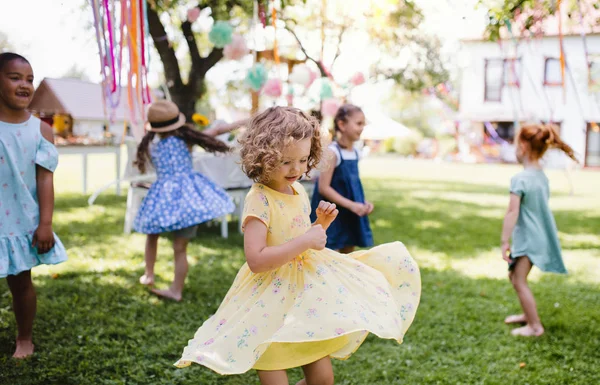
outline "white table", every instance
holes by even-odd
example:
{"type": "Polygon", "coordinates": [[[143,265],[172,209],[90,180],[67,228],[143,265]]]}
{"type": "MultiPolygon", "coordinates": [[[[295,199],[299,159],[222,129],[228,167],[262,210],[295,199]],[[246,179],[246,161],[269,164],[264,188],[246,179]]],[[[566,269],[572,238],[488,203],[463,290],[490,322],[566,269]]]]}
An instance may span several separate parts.
{"type": "Polygon", "coordinates": [[[87,177],[88,155],[93,154],[115,154],[116,186],[116,194],[119,195],[121,194],[120,180],[121,176],[121,147],[113,145],[68,145],[64,146],[56,146],[60,155],[82,155],[82,188],[83,194],[87,194],[87,177]]]}

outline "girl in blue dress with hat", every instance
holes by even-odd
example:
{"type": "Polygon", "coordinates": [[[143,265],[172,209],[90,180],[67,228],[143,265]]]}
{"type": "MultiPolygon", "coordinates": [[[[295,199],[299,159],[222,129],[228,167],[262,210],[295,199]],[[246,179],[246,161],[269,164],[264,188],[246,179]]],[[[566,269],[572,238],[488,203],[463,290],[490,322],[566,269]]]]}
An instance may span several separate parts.
{"type": "Polygon", "coordinates": [[[6,52],[0,54],[0,269],[0,278],[6,278],[12,297],[18,333],[16,339],[16,346],[13,357],[20,359],[32,355],[35,349],[32,340],[33,324],[37,306],[36,292],[31,277],[31,269],[41,264],[56,264],[67,260],[65,248],[52,229],[54,201],[53,173],[58,165],[58,153],[53,143],[53,128],[27,111],[34,93],[32,68],[27,60],[18,54],[6,52]]]}
{"type": "Polygon", "coordinates": [[[322,169],[312,198],[312,221],[316,219],[314,214],[321,200],[331,201],[337,205],[339,212],[337,218],[327,230],[327,248],[337,250],[343,253],[351,253],[355,247],[373,247],[373,237],[368,218],[374,207],[372,203],[366,201],[362,184],[360,180],[358,166],[359,156],[358,152],[354,147],[354,143],[359,140],[365,125],[365,115],[359,107],[351,104],[345,104],[339,108],[334,119],[334,124],[336,140],[329,146],[330,158],[335,160],[322,169]]]}
{"type": "Polygon", "coordinates": [[[202,133],[186,123],[185,118],[174,103],[166,100],[159,100],[151,105],[148,111],[147,133],[142,140],[138,148],[136,164],[141,173],[145,172],[149,155],[157,174],[157,180],[151,187],[141,206],[134,222],[134,230],[147,235],[145,254],[145,273],[140,279],[141,284],[154,285],[154,267],[156,259],[158,238],[160,234],[172,232],[174,236],[173,244],[175,265],[174,279],[170,287],[165,290],[153,289],[154,294],[177,301],[181,300],[186,275],[188,270],[187,255],[186,251],[189,239],[194,237],[198,224],[226,215],[234,210],[234,203],[223,189],[193,169],[191,149],[195,144],[210,152],[229,152],[227,145],[217,139],[202,133]],[[160,141],[153,142],[157,134],[160,141]]]}

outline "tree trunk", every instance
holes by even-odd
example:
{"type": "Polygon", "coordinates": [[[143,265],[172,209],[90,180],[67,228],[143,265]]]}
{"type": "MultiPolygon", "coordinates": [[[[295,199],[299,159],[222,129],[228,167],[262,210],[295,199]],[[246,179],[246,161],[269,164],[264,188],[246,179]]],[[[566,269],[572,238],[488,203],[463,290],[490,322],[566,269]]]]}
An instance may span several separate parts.
{"type": "Polygon", "coordinates": [[[180,110],[190,122],[195,109],[196,101],[203,96],[206,91],[205,82],[206,73],[223,57],[223,49],[214,48],[207,57],[201,57],[192,30],[191,25],[188,21],[184,21],[181,26],[184,37],[189,49],[189,53],[192,63],[188,83],[184,84],[182,80],[179,64],[172,45],[169,41],[165,29],[160,20],[158,13],[148,3],[147,11],[149,30],[164,67],[164,73],[169,91],[173,102],[178,105],[180,110]]]}
{"type": "Polygon", "coordinates": [[[190,122],[192,121],[192,116],[195,111],[195,106],[196,100],[202,96],[202,94],[197,92],[193,92],[188,86],[185,86],[181,88],[176,88],[174,87],[169,89],[172,101],[179,107],[181,113],[185,115],[187,121],[190,122]]]}

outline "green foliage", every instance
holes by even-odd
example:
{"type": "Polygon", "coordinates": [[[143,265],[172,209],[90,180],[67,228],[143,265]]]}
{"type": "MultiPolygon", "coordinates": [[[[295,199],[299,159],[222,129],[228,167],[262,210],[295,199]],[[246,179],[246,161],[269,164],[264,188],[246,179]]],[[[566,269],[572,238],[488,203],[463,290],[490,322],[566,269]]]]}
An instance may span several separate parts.
{"type": "Polygon", "coordinates": [[[395,138],[394,143],[394,151],[400,155],[405,156],[413,156],[417,154],[417,149],[419,144],[423,139],[423,135],[418,132],[412,132],[412,133],[403,137],[395,138]]]}
{"type": "MultiPolygon", "coordinates": [[[[501,31],[504,27],[513,29],[512,33],[517,36],[527,36],[534,35],[538,36],[544,33],[543,27],[544,20],[551,16],[556,14],[558,2],[557,0],[479,0],[478,5],[488,10],[488,22],[486,28],[486,37],[492,41],[498,41],[501,37],[501,31]],[[518,22],[517,31],[511,24],[518,22]]],[[[567,11],[567,17],[573,20],[576,24],[580,24],[581,12],[586,16],[586,11],[596,11],[600,10],[600,2],[593,0],[563,0],[562,3],[567,11]]],[[[591,18],[584,23],[585,28],[597,26],[600,21],[600,13],[595,19],[591,18]]]]}

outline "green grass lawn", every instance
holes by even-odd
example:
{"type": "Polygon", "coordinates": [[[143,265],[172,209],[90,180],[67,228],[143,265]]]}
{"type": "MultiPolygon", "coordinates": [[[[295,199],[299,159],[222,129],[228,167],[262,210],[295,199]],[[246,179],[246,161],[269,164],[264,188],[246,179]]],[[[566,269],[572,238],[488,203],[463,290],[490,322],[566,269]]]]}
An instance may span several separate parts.
{"type": "MultiPolygon", "coordinates": [[[[587,384],[600,384],[600,173],[580,170],[572,175],[576,195],[570,196],[565,173],[549,170],[553,196],[551,203],[557,221],[569,276],[533,273],[531,283],[547,333],[538,339],[513,338],[502,321],[506,315],[520,311],[516,297],[506,278],[506,264],[500,258],[498,245],[510,176],[519,170],[511,166],[441,164],[373,157],[363,162],[362,170],[368,197],[377,207],[371,218],[377,244],[401,239],[421,266],[423,285],[422,302],[403,345],[370,337],[349,361],[335,361],[336,384],[587,384]]],[[[101,196],[94,207],[87,206],[86,198],[76,192],[80,185],[78,158],[65,156],[56,175],[56,205],[55,228],[69,252],[69,261],[61,265],[37,267],[33,272],[38,292],[38,315],[35,326],[36,355],[32,359],[17,362],[9,358],[14,348],[15,323],[11,309],[11,297],[5,284],[0,284],[0,384],[22,384],[140,384],[258,384],[255,372],[224,378],[198,365],[179,370],[172,366],[198,327],[218,306],[244,259],[241,238],[231,222],[229,240],[220,239],[218,228],[205,226],[189,248],[190,270],[182,304],[161,301],[136,282],[143,271],[143,234],[122,235],[125,199],[110,192],[101,196]]],[[[90,187],[101,186],[113,177],[112,159],[101,157],[90,161],[90,187]]],[[[172,256],[170,240],[160,239],[157,285],[167,285],[172,275],[172,256]]],[[[290,370],[290,383],[300,380],[301,370],[290,370]]]]}

